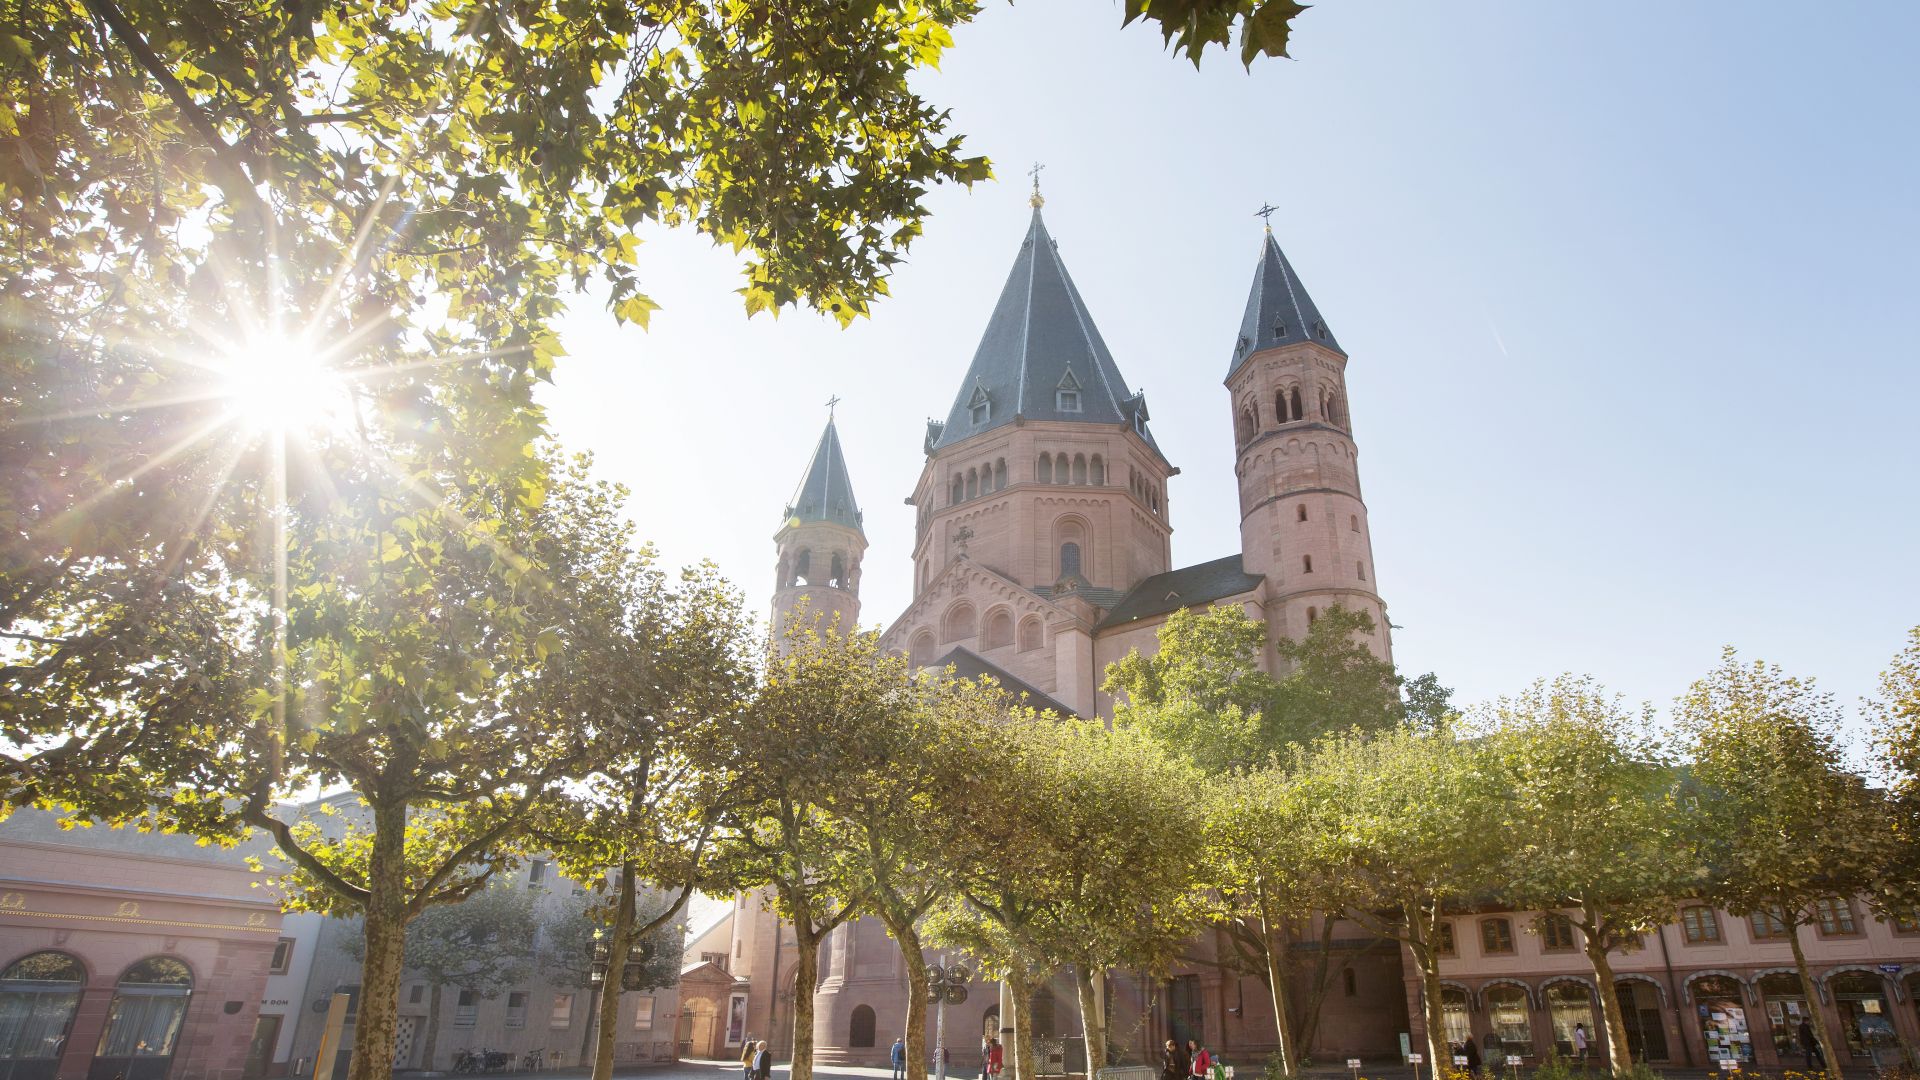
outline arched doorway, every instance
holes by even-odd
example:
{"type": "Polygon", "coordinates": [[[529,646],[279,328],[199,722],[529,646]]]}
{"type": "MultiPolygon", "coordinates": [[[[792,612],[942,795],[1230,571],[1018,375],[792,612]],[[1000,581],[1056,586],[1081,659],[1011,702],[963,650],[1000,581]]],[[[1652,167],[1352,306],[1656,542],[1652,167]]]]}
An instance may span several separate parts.
{"type": "Polygon", "coordinates": [[[1810,1009],[1798,975],[1790,972],[1776,972],[1760,977],[1757,982],[1777,1063],[1783,1066],[1798,1063],[1811,1070],[1810,1056],[1801,1048],[1798,1032],[1802,1022],[1811,1022],[1815,1014],[1810,1009]]]}
{"type": "Polygon", "coordinates": [[[53,1080],[85,982],[85,971],[75,958],[57,951],[41,951],[19,958],[0,972],[0,1080],[53,1080]]]}
{"type": "Polygon", "coordinates": [[[1752,1038],[1740,984],[1730,977],[1715,975],[1697,977],[1688,985],[1699,1017],[1708,1063],[1735,1059],[1743,1064],[1753,1062],[1752,1038]]]}
{"type": "Polygon", "coordinates": [[[848,1046],[852,1048],[872,1048],[876,1043],[876,1013],[870,1006],[862,1004],[855,1007],[850,1015],[848,1046]]]}
{"type": "Polygon", "coordinates": [[[1664,1062],[1670,1060],[1663,1014],[1661,991],[1657,984],[1642,979],[1634,978],[1617,980],[1614,989],[1620,1007],[1630,1058],[1642,1062],[1664,1062]]]}
{"type": "Polygon", "coordinates": [[[192,973],[182,961],[168,956],[152,956],[133,965],[119,978],[105,1027],[89,1073],[90,1080],[163,1080],[167,1076],[193,989],[192,973]]]}

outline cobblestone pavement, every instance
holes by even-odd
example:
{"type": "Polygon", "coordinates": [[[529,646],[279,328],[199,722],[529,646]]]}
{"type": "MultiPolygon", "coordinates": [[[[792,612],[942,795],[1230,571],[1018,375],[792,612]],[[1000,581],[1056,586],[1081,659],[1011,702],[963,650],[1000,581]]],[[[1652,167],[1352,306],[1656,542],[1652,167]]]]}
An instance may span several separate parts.
{"type": "MultiPolygon", "coordinates": [[[[673,1064],[617,1068],[614,1080],[739,1080],[741,1072],[738,1062],[685,1060],[673,1064]]],[[[821,1080],[891,1080],[891,1070],[885,1067],[815,1066],[814,1075],[821,1080]]],[[[1413,1080],[1411,1068],[1396,1061],[1370,1061],[1359,1071],[1363,1080],[1413,1080]]],[[[488,1075],[521,1080],[581,1080],[590,1073],[586,1068],[549,1069],[534,1073],[497,1073],[488,1075]]],[[[1656,1068],[1666,1080],[1721,1080],[1723,1074],[1702,1069],[1656,1068]]],[[[1353,1075],[1344,1069],[1320,1067],[1303,1070],[1303,1080],[1347,1080],[1353,1075]]],[[[1741,1080],[1775,1080],[1780,1073],[1749,1069],[1736,1075],[1741,1080]]],[[[1873,1080],[1874,1069],[1848,1068],[1845,1072],[1846,1080],[1873,1080]]],[[[958,1068],[949,1074],[949,1080],[976,1080],[978,1071],[958,1068]]],[[[773,1080],[788,1080],[788,1065],[783,1061],[773,1068],[773,1080]]],[[[1259,1080],[1258,1070],[1242,1069],[1237,1080],[1259,1080]]],[[[1597,1070],[1592,1073],[1593,1080],[1604,1080],[1605,1073],[1597,1070]]],[[[1422,1069],[1421,1080],[1431,1080],[1431,1074],[1422,1069]]],[[[1523,1070],[1520,1076],[1524,1080],[1532,1070],[1523,1070]]],[[[426,1077],[434,1074],[416,1073],[409,1076],[426,1077]]],[[[1500,1080],[1509,1080],[1510,1074],[1503,1072],[1500,1080]]]]}

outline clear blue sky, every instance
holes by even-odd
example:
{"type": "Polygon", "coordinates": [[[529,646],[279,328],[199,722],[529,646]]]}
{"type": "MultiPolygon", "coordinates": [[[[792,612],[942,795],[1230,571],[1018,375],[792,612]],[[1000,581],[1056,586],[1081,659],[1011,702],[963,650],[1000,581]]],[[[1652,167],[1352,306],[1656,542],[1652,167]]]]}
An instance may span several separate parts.
{"type": "Polygon", "coordinates": [[[996,164],[998,182],[935,193],[932,219],[874,318],[845,331],[808,313],[744,319],[731,260],[692,234],[659,235],[643,251],[651,294],[665,306],[649,332],[617,327],[593,302],[576,303],[550,408],[558,435],[632,490],[635,519],[671,564],[711,557],[763,610],[774,581],[772,537],[834,395],[870,542],[862,588],[865,622],[889,622],[910,596],[911,507],[925,418],[946,413],[1025,228],[1028,164],[1043,160],[1047,222],[1126,379],[1147,391],[1158,441],[1182,471],[1169,492],[1178,566],[1238,550],[1229,407],[1222,383],[1259,245],[1258,206],[1275,202],[1274,231],[1350,355],[1350,398],[1379,576],[1404,671],[1436,671],[1468,704],[1563,670],[1589,672],[1632,697],[1665,705],[1731,644],[1817,678],[1851,705],[1920,617],[1920,436],[1920,63],[1920,8],[1910,4],[1691,3],[1648,6],[1324,0],[1297,22],[1293,61],[1263,61],[1250,73],[1222,54],[1197,71],[1164,53],[1152,30],[1122,29],[1111,0],[1033,0],[1015,7],[990,2],[924,89],[996,164]]]}

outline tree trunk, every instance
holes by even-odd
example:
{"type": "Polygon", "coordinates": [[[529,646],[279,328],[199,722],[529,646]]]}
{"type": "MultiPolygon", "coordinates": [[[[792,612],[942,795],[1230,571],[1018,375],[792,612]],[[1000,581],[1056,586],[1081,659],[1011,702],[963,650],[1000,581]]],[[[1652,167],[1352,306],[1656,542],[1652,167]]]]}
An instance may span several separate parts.
{"type": "Polygon", "coordinates": [[[600,987],[589,986],[587,1008],[584,1013],[583,1031],[577,1054],[577,1062],[590,1065],[593,1046],[592,1038],[598,1029],[597,1020],[600,987]]]}
{"type": "MultiPolygon", "coordinates": [[[[789,1080],[813,1080],[813,1026],[818,976],[820,933],[812,925],[810,917],[805,917],[795,924],[797,948],[793,1018],[792,1057],[789,1069],[789,1080]]],[[[794,905],[794,910],[803,912],[809,909],[804,905],[794,905]]]]}
{"type": "Polygon", "coordinates": [[[1614,989],[1614,977],[1604,936],[1597,932],[1601,921],[1589,910],[1586,927],[1582,927],[1586,953],[1594,976],[1607,1044],[1609,1069],[1616,1075],[1621,1075],[1632,1066],[1632,1060],[1618,994],[1614,989]]]}
{"type": "MultiPolygon", "coordinates": [[[[1332,948],[1337,919],[1333,914],[1322,915],[1319,956],[1304,999],[1294,1013],[1296,1060],[1304,1068],[1311,1064],[1311,1049],[1317,1037],[1317,1026],[1334,971],[1331,964],[1332,948]]],[[[1337,970],[1344,971],[1351,965],[1351,959],[1343,961],[1337,970]]]]}
{"type": "Polygon", "coordinates": [[[1095,978],[1104,978],[1105,971],[1096,972],[1083,965],[1074,965],[1086,1052],[1088,1078],[1097,1077],[1100,1070],[1106,1067],[1106,1049],[1107,1033],[1101,995],[1096,992],[1095,978]]]}
{"type": "Polygon", "coordinates": [[[1033,1053],[1033,1041],[1031,1025],[1031,1008],[1032,990],[1027,969],[1023,960],[1015,959],[1010,965],[1007,981],[1013,992],[1013,1044],[1006,1056],[1010,1059],[1014,1069],[1014,1080],[1035,1080],[1037,1075],[1033,1053]]]}
{"type": "Polygon", "coordinates": [[[1824,1072],[1833,1077],[1842,1076],[1824,1012],[1820,1007],[1820,998],[1817,986],[1811,976],[1799,937],[1800,923],[1790,924],[1788,935],[1796,967],[1811,1015],[1810,1020],[1824,1060],[1824,1072]]]}
{"type": "Polygon", "coordinates": [[[1451,1051],[1446,1041],[1437,956],[1428,939],[1424,913],[1417,905],[1403,908],[1408,937],[1421,978],[1426,1026],[1426,1056],[1433,1075],[1439,1075],[1439,1071],[1451,1067],[1451,1051]]]}
{"type": "Polygon", "coordinates": [[[896,942],[907,975],[908,995],[904,1038],[907,1080],[926,1080],[928,1059],[926,1020],[929,984],[923,949],[916,929],[910,920],[902,922],[883,915],[883,921],[896,942]]]}
{"type": "Polygon", "coordinates": [[[443,1001],[443,984],[438,980],[434,980],[429,990],[429,1014],[427,1022],[421,1068],[426,1071],[434,1071],[436,1067],[437,1041],[440,1022],[440,1012],[443,1001]]]}
{"type": "Polygon", "coordinates": [[[404,956],[404,936],[409,917],[405,859],[406,807],[375,800],[372,807],[374,826],[368,873],[368,895],[363,914],[364,957],[348,1080],[392,1080],[399,992],[404,956]]]}
{"type": "Polygon", "coordinates": [[[1285,951],[1288,945],[1284,929],[1280,935],[1274,935],[1271,921],[1263,911],[1262,930],[1266,960],[1266,972],[1275,1020],[1281,1073],[1287,1077],[1297,1076],[1298,1056],[1293,1037],[1287,979],[1285,951]]]}
{"type": "Polygon", "coordinates": [[[621,866],[618,898],[609,943],[608,960],[598,1007],[598,1026],[591,1076],[592,1080],[611,1080],[625,966],[630,953],[636,916],[636,889],[633,863],[627,862],[621,866]]]}

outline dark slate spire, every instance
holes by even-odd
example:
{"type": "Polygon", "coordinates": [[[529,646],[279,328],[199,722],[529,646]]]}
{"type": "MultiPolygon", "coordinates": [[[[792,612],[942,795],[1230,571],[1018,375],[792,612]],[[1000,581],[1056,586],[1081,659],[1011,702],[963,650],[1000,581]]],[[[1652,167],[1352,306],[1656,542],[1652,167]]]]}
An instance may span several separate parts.
{"type": "Polygon", "coordinates": [[[1228,374],[1232,375],[1250,355],[1269,348],[1310,341],[1345,355],[1305,288],[1269,230],[1265,238],[1228,374]]]}
{"type": "Polygon", "coordinates": [[[863,534],[862,517],[856,501],[834,420],[831,415],[802,481],[786,511],[787,523],[828,522],[847,526],[863,534]]]}
{"type": "Polygon", "coordinates": [[[929,453],[1017,419],[1130,425],[1150,442],[1142,398],[1128,389],[1066,269],[1035,205],[1030,226],[944,425],[930,422],[927,443],[929,453]]]}

